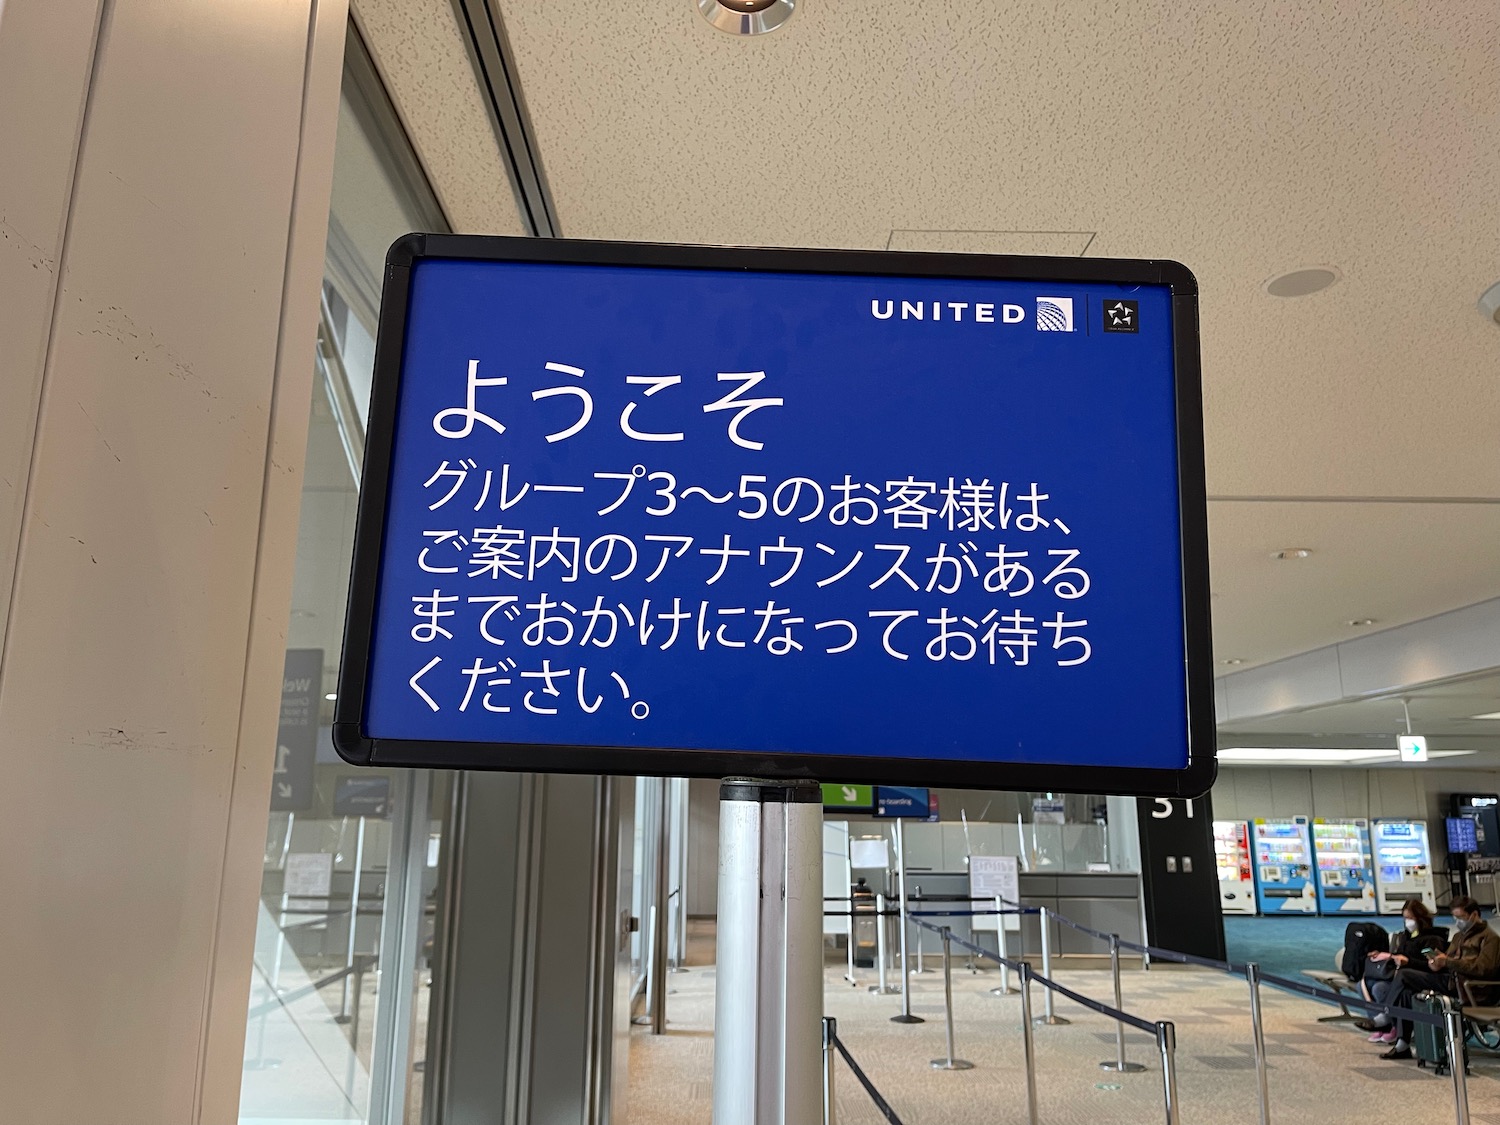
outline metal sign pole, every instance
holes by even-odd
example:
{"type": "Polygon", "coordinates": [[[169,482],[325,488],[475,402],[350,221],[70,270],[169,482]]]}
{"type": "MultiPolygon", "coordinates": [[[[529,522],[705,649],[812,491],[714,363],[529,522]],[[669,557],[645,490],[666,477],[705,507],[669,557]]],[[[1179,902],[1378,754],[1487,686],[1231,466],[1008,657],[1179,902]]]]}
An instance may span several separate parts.
{"type": "Polygon", "coordinates": [[[802,1125],[822,1118],[824,1070],[820,1048],[823,988],[822,970],[821,789],[815,782],[727,779],[720,787],[719,923],[717,936],[713,1105],[713,1125],[802,1125]]]}
{"type": "Polygon", "coordinates": [[[899,938],[902,984],[902,1010],[900,1014],[891,1018],[891,1022],[914,1024],[926,1022],[923,1018],[912,1014],[910,1001],[911,989],[911,974],[908,947],[908,931],[909,927],[903,821],[898,819],[895,826],[896,832],[898,871],[898,891],[900,898],[899,913],[900,927],[899,938]]]}

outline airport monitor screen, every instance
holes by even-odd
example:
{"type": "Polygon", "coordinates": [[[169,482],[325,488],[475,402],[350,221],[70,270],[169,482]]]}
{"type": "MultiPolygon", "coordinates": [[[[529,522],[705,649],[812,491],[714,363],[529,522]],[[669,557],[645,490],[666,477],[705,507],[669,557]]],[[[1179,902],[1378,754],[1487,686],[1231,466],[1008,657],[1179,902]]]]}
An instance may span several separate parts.
{"type": "Polygon", "coordinates": [[[1200,793],[1213,779],[1213,727],[1195,282],[1184,267],[1164,262],[699,248],[414,235],[395,245],[387,267],[335,738],[342,755],[365,764],[721,776],[725,774],[1126,793],[1200,793]]]}
{"type": "Polygon", "coordinates": [[[1478,842],[1475,819],[1465,816],[1449,817],[1445,820],[1448,851],[1453,854],[1474,854],[1478,852],[1478,842]]]}

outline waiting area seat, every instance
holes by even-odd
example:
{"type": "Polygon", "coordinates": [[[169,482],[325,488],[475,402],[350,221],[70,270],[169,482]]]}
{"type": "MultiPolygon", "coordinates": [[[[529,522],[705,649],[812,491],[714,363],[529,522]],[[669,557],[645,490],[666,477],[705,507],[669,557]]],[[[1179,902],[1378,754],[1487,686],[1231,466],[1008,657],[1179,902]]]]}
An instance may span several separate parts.
{"type": "Polygon", "coordinates": [[[1462,980],[1460,984],[1461,1013],[1472,1039],[1487,1049],[1500,1051],[1500,1004],[1475,1002],[1475,989],[1500,991],[1500,981],[1462,980]]]}
{"type": "Polygon", "coordinates": [[[1319,1018],[1318,1022],[1339,1022],[1350,1021],[1360,1018],[1350,1012],[1342,997],[1347,996],[1362,998],[1359,988],[1358,982],[1352,982],[1340,971],[1312,970],[1302,970],[1304,975],[1340,996],[1340,1013],[1319,1018]]]}

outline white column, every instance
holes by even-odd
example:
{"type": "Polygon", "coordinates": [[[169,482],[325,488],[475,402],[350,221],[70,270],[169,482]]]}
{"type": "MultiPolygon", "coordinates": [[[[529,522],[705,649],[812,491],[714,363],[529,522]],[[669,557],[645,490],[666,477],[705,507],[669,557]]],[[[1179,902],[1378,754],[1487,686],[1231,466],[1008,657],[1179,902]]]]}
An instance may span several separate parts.
{"type": "Polygon", "coordinates": [[[0,184],[5,226],[0,250],[0,777],[0,884],[6,891],[3,960],[11,969],[0,1030],[0,1081],[7,1117],[33,1122],[221,1122],[234,1120],[291,582],[346,15],[342,0],[210,5],[187,0],[6,0],[0,26],[0,184]]]}

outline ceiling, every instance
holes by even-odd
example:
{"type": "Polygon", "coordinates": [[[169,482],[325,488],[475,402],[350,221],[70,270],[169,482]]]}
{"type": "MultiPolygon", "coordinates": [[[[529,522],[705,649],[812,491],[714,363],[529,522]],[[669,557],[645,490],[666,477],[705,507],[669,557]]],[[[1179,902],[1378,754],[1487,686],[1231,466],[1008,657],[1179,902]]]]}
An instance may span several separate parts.
{"type": "MultiPolygon", "coordinates": [[[[1430,750],[1467,750],[1472,754],[1432,760],[1426,768],[1500,768],[1500,719],[1476,719],[1472,716],[1500,712],[1500,670],[1380,696],[1258,717],[1244,722],[1220,723],[1219,747],[1291,746],[1394,749],[1396,736],[1407,731],[1403,699],[1410,714],[1413,732],[1427,737],[1430,750]]],[[[1389,768],[1410,768],[1393,761],[1389,768]]]]}
{"type": "MultiPolygon", "coordinates": [[[[1347,622],[1372,617],[1384,629],[1500,595],[1500,331],[1475,310],[1476,296],[1500,276],[1500,25],[1491,2],[1345,3],[1143,0],[1090,4],[804,0],[786,27],[749,40],[714,31],[691,0],[491,0],[502,17],[561,233],[585,238],[1173,258],[1188,264],[1200,281],[1216,653],[1247,668],[1359,635],[1347,622]],[[1335,265],[1343,279],[1326,291],[1290,300],[1267,295],[1264,282],[1297,266],[1335,265]],[[1295,564],[1271,560],[1274,550],[1296,546],[1315,552],[1295,564]]],[[[446,141],[474,128],[471,92],[447,96],[455,28],[450,0],[355,0],[360,23],[456,230],[514,231],[510,187],[494,183],[492,150],[446,141]],[[475,190],[490,183],[489,212],[475,190]]],[[[1389,722],[1376,700],[1258,723],[1257,730],[1370,727],[1389,722]]],[[[1476,681],[1478,710],[1500,710],[1500,681],[1476,681]]]]}
{"type": "Polygon", "coordinates": [[[711,29],[691,0],[640,0],[603,19],[597,0],[500,0],[562,231],[574,237],[1178,258],[1201,282],[1209,486],[1213,496],[1270,498],[1214,502],[1211,523],[1217,649],[1252,665],[1348,638],[1351,617],[1399,623],[1500,595],[1500,331],[1476,312],[1475,299],[1500,273],[1500,26],[1491,3],[1321,5],[1163,0],[1082,5],[806,0],[780,31],[744,40],[711,29]],[[1269,297],[1262,283],[1294,266],[1333,263],[1345,278],[1328,291],[1296,300],[1269,297]],[[1318,552],[1300,568],[1269,566],[1270,551],[1296,544],[1318,552]],[[1491,504],[1380,504],[1369,497],[1483,498],[1491,504]],[[1362,498],[1360,503],[1307,504],[1308,497],[1362,498]]]}

